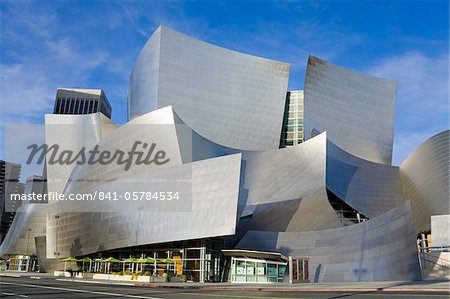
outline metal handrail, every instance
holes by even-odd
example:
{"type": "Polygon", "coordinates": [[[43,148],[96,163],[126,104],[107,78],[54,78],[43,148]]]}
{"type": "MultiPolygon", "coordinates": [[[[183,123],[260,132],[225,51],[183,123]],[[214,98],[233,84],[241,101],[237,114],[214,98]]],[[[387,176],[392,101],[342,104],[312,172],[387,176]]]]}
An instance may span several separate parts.
{"type": "Polygon", "coordinates": [[[435,251],[446,252],[450,252],[450,246],[431,246],[429,247],[418,247],[418,251],[421,253],[426,253],[435,251]]]}

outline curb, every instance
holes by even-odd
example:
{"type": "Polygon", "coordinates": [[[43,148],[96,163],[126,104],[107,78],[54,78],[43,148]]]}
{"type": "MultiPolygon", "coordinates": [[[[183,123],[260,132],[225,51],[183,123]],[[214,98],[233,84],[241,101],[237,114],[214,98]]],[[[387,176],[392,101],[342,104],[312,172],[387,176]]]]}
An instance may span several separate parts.
{"type": "Polygon", "coordinates": [[[134,283],[120,282],[106,281],[108,280],[103,281],[89,280],[81,280],[66,278],[62,278],[60,279],[56,279],[54,280],[61,281],[69,282],[84,283],[95,284],[114,285],[132,286],[136,286],[135,285],[134,283]]]}
{"type": "Polygon", "coordinates": [[[383,288],[263,288],[253,288],[231,287],[213,287],[191,286],[176,286],[145,284],[134,284],[134,286],[139,287],[145,287],[159,289],[157,288],[176,289],[189,289],[193,290],[216,291],[230,291],[241,292],[245,291],[250,292],[381,292],[435,292],[450,292],[450,288],[389,288],[391,287],[383,288]]]}

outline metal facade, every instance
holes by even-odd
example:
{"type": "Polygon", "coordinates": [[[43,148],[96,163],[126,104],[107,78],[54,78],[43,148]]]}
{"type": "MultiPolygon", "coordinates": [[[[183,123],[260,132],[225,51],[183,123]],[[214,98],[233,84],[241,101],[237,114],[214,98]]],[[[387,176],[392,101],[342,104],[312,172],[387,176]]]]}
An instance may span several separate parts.
{"type": "Polygon", "coordinates": [[[391,164],[392,155],[397,82],[369,76],[336,66],[311,55],[308,59],[304,90],[304,113],[305,139],[311,138],[314,131],[320,132],[327,131],[329,140],[351,154],[363,159],[382,164],[391,164]]]}
{"type": "Polygon", "coordinates": [[[450,214],[449,177],[449,161],[450,131],[447,130],[432,137],[422,144],[411,154],[405,160],[400,166],[400,171],[403,190],[405,198],[411,201],[415,224],[417,232],[429,231],[431,227],[431,216],[450,214]]]}
{"type": "Polygon", "coordinates": [[[184,35],[161,25],[145,46],[138,58],[132,72],[129,88],[129,120],[156,109],[171,105],[185,123],[202,136],[223,146],[244,150],[264,150],[278,148],[279,144],[289,72],[289,64],[248,55],[211,45],[184,35]]]}

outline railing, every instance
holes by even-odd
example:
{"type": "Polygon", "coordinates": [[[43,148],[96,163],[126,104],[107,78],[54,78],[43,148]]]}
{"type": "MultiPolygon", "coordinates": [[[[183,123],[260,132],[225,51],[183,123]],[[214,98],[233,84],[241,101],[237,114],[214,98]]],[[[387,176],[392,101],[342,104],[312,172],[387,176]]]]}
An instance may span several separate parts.
{"type": "Polygon", "coordinates": [[[419,254],[420,253],[439,252],[450,252],[450,246],[433,246],[431,247],[418,247],[419,254]]]}

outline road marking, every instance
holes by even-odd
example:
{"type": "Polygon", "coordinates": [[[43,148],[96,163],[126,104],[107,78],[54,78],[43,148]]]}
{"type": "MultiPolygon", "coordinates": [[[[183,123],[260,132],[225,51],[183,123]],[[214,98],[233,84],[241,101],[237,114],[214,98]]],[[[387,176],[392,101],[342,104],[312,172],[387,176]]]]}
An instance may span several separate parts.
{"type": "Polygon", "coordinates": [[[5,282],[0,282],[0,284],[14,285],[21,286],[39,288],[58,290],[65,291],[84,293],[96,294],[120,297],[132,298],[151,299],[163,299],[159,297],[152,297],[144,296],[132,295],[117,293],[104,292],[92,291],[76,289],[64,288],[58,287],[44,286],[28,284],[11,283],[5,282]]]}
{"type": "Polygon", "coordinates": [[[0,295],[13,296],[17,296],[25,298],[29,298],[28,297],[27,295],[22,295],[13,293],[5,292],[1,292],[0,295]]]}

